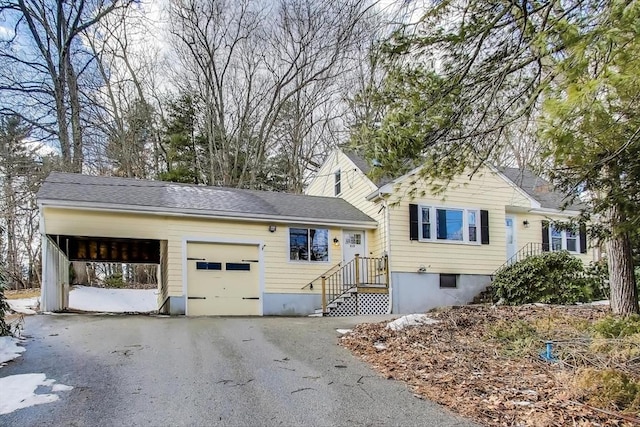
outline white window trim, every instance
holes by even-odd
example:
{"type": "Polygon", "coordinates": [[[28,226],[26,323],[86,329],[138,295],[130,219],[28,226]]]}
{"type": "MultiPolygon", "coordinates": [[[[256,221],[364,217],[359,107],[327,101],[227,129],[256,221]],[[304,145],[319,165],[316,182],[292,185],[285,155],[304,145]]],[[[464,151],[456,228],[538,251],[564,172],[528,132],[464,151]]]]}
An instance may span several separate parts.
{"type": "Polygon", "coordinates": [[[338,196],[342,194],[342,179],[341,170],[339,169],[334,172],[334,196],[338,196]],[[340,192],[336,192],[336,188],[339,184],[340,188],[340,192]]]}
{"type": "Polygon", "coordinates": [[[331,261],[331,232],[330,228],[326,227],[318,226],[307,226],[302,225],[298,226],[293,226],[287,227],[286,240],[287,238],[287,249],[286,258],[289,263],[300,264],[329,264],[331,261]],[[291,246],[290,233],[291,229],[304,229],[308,230],[312,229],[319,230],[319,229],[327,231],[327,261],[302,260],[291,260],[291,246]]]}
{"type": "MultiPolygon", "coordinates": [[[[561,234],[561,247],[560,251],[566,251],[572,254],[581,254],[581,246],[580,233],[578,229],[575,233],[576,247],[576,251],[572,251],[567,249],[567,231],[563,229],[564,230],[559,230],[561,234]]],[[[548,232],[549,238],[549,252],[558,252],[558,250],[554,250],[553,245],[553,235],[554,227],[553,223],[550,223],[548,232]]]]}
{"type": "Polygon", "coordinates": [[[480,208],[468,208],[453,206],[419,205],[418,214],[418,241],[429,243],[451,244],[474,245],[481,246],[481,235],[480,212],[480,208]],[[456,210],[463,211],[463,240],[459,240],[437,239],[437,215],[435,211],[439,209],[448,210],[456,210]],[[423,209],[429,209],[430,229],[430,235],[433,236],[429,239],[423,238],[422,229],[422,213],[423,209]],[[469,212],[475,212],[476,216],[476,241],[469,241],[469,223],[468,216],[469,212]]]}

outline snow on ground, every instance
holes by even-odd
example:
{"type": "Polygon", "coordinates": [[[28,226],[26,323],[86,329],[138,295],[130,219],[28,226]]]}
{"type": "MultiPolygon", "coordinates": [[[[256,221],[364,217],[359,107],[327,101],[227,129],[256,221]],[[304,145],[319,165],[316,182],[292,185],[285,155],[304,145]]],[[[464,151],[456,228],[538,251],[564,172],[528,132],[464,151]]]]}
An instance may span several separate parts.
{"type": "Polygon", "coordinates": [[[51,379],[47,379],[45,373],[32,373],[30,374],[21,374],[0,378],[0,415],[7,414],[19,409],[41,404],[54,402],[58,400],[59,396],[53,393],[71,390],[73,387],[62,384],[55,384],[55,380],[51,379]],[[35,393],[39,386],[45,388],[45,390],[40,389],[38,394],[35,393]],[[40,391],[45,391],[45,393],[40,393],[40,391]]]}
{"type": "Polygon", "coordinates": [[[111,312],[115,313],[132,312],[139,312],[141,313],[154,311],[158,309],[157,298],[157,289],[110,289],[81,286],[76,286],[69,292],[69,308],[85,311],[98,312],[111,312]]]}
{"type": "Polygon", "coordinates": [[[409,326],[427,325],[436,323],[440,322],[431,318],[424,314],[409,314],[393,321],[388,323],[386,327],[389,329],[396,331],[401,330],[409,326]]]}
{"type": "Polygon", "coordinates": [[[12,299],[8,299],[7,301],[10,307],[14,312],[24,314],[31,315],[36,314],[36,310],[39,305],[39,297],[30,297],[32,298],[12,299]]]}
{"type": "Polygon", "coordinates": [[[0,339],[0,367],[4,366],[5,363],[14,359],[15,359],[21,355],[21,353],[25,351],[24,347],[19,346],[20,340],[16,338],[8,336],[2,336],[0,339]]]}

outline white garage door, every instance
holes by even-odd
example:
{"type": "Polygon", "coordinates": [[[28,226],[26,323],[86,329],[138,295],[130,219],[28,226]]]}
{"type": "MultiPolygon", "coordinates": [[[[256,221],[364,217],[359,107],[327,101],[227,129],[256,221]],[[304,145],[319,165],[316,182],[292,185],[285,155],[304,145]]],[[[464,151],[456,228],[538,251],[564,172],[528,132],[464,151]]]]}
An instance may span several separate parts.
{"type": "Polygon", "coordinates": [[[187,312],[188,316],[209,315],[260,315],[260,307],[258,245],[251,245],[192,242],[187,244],[187,312]]]}

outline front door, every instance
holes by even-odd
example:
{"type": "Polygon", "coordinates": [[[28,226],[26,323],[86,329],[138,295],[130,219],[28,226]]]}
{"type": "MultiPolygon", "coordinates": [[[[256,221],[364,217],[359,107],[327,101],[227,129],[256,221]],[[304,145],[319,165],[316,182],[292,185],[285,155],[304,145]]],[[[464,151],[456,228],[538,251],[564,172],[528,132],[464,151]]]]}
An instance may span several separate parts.
{"type": "MultiPolygon", "coordinates": [[[[346,265],[354,259],[356,254],[358,254],[362,257],[366,257],[365,240],[365,232],[362,230],[343,230],[342,248],[343,260],[343,265],[346,265]]],[[[366,275],[366,271],[363,271],[363,267],[366,267],[366,263],[362,260],[359,266],[359,283],[355,283],[355,267],[343,271],[345,284],[359,284],[364,282],[366,275]]]]}
{"type": "Polygon", "coordinates": [[[506,231],[506,259],[509,260],[516,254],[517,250],[516,234],[515,223],[515,217],[507,215],[505,219],[506,231]]]}

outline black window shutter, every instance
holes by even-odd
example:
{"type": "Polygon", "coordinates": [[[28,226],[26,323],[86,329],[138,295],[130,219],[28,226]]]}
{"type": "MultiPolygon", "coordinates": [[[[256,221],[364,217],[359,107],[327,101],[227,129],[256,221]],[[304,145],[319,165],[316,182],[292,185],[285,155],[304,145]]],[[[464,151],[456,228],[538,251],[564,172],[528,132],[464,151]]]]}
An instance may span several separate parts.
{"type": "Polygon", "coordinates": [[[579,230],[580,242],[580,253],[584,254],[587,253],[587,240],[586,225],[584,224],[580,224],[579,230]]]}
{"type": "Polygon", "coordinates": [[[418,240],[419,236],[418,231],[419,231],[418,216],[418,205],[414,204],[410,204],[409,207],[410,236],[410,240],[418,240]]]}
{"type": "Polygon", "coordinates": [[[481,243],[484,244],[490,244],[489,231],[489,212],[486,210],[480,210],[480,221],[481,243]]]}
{"type": "Polygon", "coordinates": [[[547,252],[550,250],[549,241],[549,221],[543,220],[542,223],[542,251],[547,252]]]}

